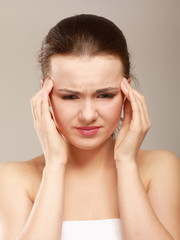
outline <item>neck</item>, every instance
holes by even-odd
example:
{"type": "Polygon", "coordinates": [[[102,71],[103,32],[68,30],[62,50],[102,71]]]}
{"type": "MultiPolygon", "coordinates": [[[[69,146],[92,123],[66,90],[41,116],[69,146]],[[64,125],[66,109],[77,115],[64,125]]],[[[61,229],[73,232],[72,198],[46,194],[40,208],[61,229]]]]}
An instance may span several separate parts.
{"type": "Polygon", "coordinates": [[[98,147],[91,150],[86,150],[78,148],[67,142],[68,148],[68,160],[67,167],[71,168],[72,169],[76,169],[85,172],[85,173],[99,171],[109,168],[111,168],[115,166],[114,155],[114,147],[115,141],[111,136],[108,140],[98,147]]]}

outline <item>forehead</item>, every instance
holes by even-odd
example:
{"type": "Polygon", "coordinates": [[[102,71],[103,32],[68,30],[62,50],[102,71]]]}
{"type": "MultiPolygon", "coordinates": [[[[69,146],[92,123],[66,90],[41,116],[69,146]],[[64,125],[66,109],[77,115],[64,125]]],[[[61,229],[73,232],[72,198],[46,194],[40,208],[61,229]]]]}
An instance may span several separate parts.
{"type": "Polygon", "coordinates": [[[122,63],[119,58],[111,55],[95,56],[91,57],[87,56],[73,56],[53,55],[50,59],[50,77],[53,79],[54,83],[65,87],[83,88],[85,86],[101,86],[99,87],[110,85],[118,84],[123,76],[123,67],[122,63]]]}

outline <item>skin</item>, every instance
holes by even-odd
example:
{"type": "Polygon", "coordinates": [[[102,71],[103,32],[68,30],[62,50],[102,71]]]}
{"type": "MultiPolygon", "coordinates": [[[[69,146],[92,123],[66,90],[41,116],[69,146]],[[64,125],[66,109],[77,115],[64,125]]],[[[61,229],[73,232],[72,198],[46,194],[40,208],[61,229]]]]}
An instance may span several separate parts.
{"type": "MultiPolygon", "coordinates": [[[[123,67],[120,60],[111,56],[83,57],[63,56],[57,55],[52,57],[50,62],[51,66],[49,74],[50,79],[45,79],[45,83],[42,82],[42,89],[32,98],[32,108],[35,127],[43,149],[44,154],[28,161],[8,163],[0,167],[0,197],[0,203],[4,229],[9,229],[9,222],[14,229],[12,234],[16,237],[18,232],[24,225],[36,198],[42,178],[43,169],[48,165],[55,169],[67,163],[64,184],[64,194],[63,221],[121,218],[126,239],[133,239],[135,232],[139,239],[178,240],[180,236],[179,226],[180,220],[179,216],[180,188],[180,165],[179,158],[171,152],[166,150],[154,150],[150,151],[139,149],[151,125],[148,114],[145,98],[129,85],[131,79],[125,80],[123,76],[123,67]],[[82,125],[101,125],[100,131],[93,137],[83,137],[73,128],[82,125]],[[67,87],[82,92],[75,100],[63,100],[61,94],[56,90],[67,87]],[[96,89],[110,86],[119,88],[113,98],[107,99],[95,94],[96,89]],[[112,139],[111,135],[115,129],[120,119],[123,103],[124,105],[124,119],[116,140],[112,139]],[[65,136],[65,140],[61,139],[56,127],[65,136]],[[54,120],[49,111],[50,104],[54,112],[54,120]],[[68,161],[63,157],[68,154],[68,161]],[[6,190],[12,188],[12,192],[6,190]],[[16,225],[13,223],[16,218],[16,225]],[[62,147],[67,145],[67,149],[62,147]]],[[[59,200],[56,205],[55,210],[59,207],[59,200]]]]}
{"type": "Polygon", "coordinates": [[[86,173],[90,174],[102,168],[108,168],[116,165],[113,158],[114,154],[114,146],[115,142],[111,136],[118,124],[120,119],[124,99],[124,95],[120,87],[121,82],[123,78],[123,66],[119,58],[112,56],[80,57],[55,55],[51,57],[50,64],[50,71],[49,75],[53,82],[54,87],[50,94],[50,101],[55,118],[55,122],[57,127],[67,140],[68,152],[68,167],[72,167],[78,169],[83,169],[86,173]],[[81,126],[83,125],[88,126],[95,125],[101,127],[98,133],[92,137],[85,137],[79,134],[75,127],[81,126]],[[57,90],[66,88],[71,89],[82,93],[79,95],[73,95],[74,99],[66,100],[62,97],[73,94],[57,90]],[[101,94],[94,91],[107,87],[118,88],[101,94]],[[107,94],[112,94],[114,98],[107,98],[107,94]]]}
{"type": "MultiPolygon", "coordinates": [[[[142,155],[146,154],[139,149],[151,125],[146,102],[145,97],[131,87],[127,80],[123,76],[123,67],[120,61],[111,56],[98,56],[94,58],[76,58],[71,60],[72,55],[68,60],[55,56],[51,61],[51,67],[50,78],[62,87],[65,83],[59,80],[63,76],[66,81],[66,88],[73,86],[74,90],[81,92],[81,95],[75,97],[71,104],[66,106],[62,107],[59,99],[59,105],[52,92],[50,98],[50,102],[54,111],[56,125],[60,131],[67,138],[68,152],[68,161],[72,169],[78,169],[79,174],[73,175],[71,170],[71,176],[65,185],[65,190],[70,186],[69,191],[70,195],[64,194],[66,198],[64,220],[72,218],[73,205],[79,206],[76,213],[73,216],[75,220],[85,216],[94,219],[102,215],[111,218],[118,218],[120,209],[123,227],[125,231],[125,237],[130,238],[134,237],[134,232],[140,233],[141,239],[150,234],[150,240],[160,236],[164,239],[171,240],[172,236],[168,231],[172,232],[174,236],[179,234],[178,231],[174,232],[171,231],[172,226],[163,219],[163,214],[158,210],[154,212],[152,207],[156,208],[156,201],[153,200],[156,193],[156,188],[152,188],[151,184],[153,177],[147,178],[147,171],[145,182],[140,172],[143,168],[142,155]],[[73,126],[74,122],[76,124],[80,123],[84,125],[95,124],[102,124],[102,134],[92,139],[88,137],[89,142],[75,134],[69,126],[73,126]],[[107,82],[112,84],[120,90],[112,97],[106,105],[103,100],[99,101],[93,93],[101,86],[106,87],[107,82]],[[111,135],[118,123],[120,118],[123,102],[124,104],[124,118],[121,128],[115,141],[113,142],[111,135]],[[144,231],[133,219],[137,216],[142,225],[145,218],[147,222],[144,231]],[[79,179],[79,175],[83,176],[79,183],[81,187],[79,192],[76,183],[74,186],[75,179],[79,179]],[[94,202],[91,192],[99,194],[99,188],[102,191],[99,197],[94,202]],[[73,196],[73,201],[69,200],[74,189],[78,191],[73,196]],[[96,212],[97,206],[101,206],[102,212],[96,212]],[[109,199],[107,197],[113,188],[113,193],[109,199]],[[117,171],[111,171],[110,166],[116,166],[112,168],[117,171]],[[102,178],[111,172],[108,178],[102,178]],[[142,208],[145,213],[143,217],[141,213],[142,208]],[[82,193],[82,201],[78,200],[82,193]],[[101,169],[106,169],[102,175],[101,169]],[[158,219],[164,221],[164,226],[158,219]],[[130,200],[135,197],[133,204],[130,200]],[[87,204],[90,206],[87,213],[87,204]],[[102,188],[107,183],[105,190],[102,188]],[[117,209],[112,213],[112,208],[117,209]],[[91,189],[88,183],[91,181],[91,189]],[[134,217],[130,216],[132,212],[134,217]],[[151,223],[154,232],[152,232],[151,223]],[[110,81],[106,80],[111,77],[110,81]],[[59,114],[63,112],[63,116],[59,114]],[[88,193],[86,191],[88,185],[88,193]],[[104,199],[108,199],[107,203],[104,199]],[[95,175],[98,176],[96,180],[95,175]],[[54,79],[58,76],[57,80],[54,79]],[[150,191],[149,195],[146,194],[150,191]]],[[[178,215],[172,217],[178,221],[178,215]]],[[[157,179],[155,185],[160,183],[157,179]]],[[[162,181],[160,176],[160,180],[163,185],[164,180],[162,181]]],[[[171,214],[175,211],[172,209],[171,214]]]]}

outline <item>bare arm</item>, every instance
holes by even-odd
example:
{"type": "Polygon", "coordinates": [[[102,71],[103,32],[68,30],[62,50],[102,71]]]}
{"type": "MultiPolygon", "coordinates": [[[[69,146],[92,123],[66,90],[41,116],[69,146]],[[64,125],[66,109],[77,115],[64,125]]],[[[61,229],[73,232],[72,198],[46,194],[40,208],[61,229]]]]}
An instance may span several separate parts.
{"type": "Polygon", "coordinates": [[[45,158],[45,166],[40,186],[34,204],[32,202],[23,184],[23,181],[27,181],[26,170],[24,174],[24,169],[19,170],[19,164],[12,163],[2,164],[0,167],[0,229],[1,239],[6,240],[59,240],[61,236],[62,221],[63,215],[64,185],[64,181],[67,159],[67,152],[66,143],[62,135],[57,130],[54,121],[49,112],[49,94],[53,87],[53,82],[49,79],[47,79],[44,84],[42,89],[35,94],[31,100],[31,104],[34,122],[34,126],[43,150],[45,158]]]}
{"type": "Polygon", "coordinates": [[[131,163],[123,163],[119,165],[117,170],[118,176],[118,187],[119,205],[122,221],[125,239],[128,240],[134,239],[139,240],[149,239],[158,240],[176,240],[180,239],[180,217],[179,213],[180,201],[180,162],[178,157],[173,153],[166,151],[159,151],[159,153],[151,154],[148,160],[154,162],[152,179],[147,195],[139,175],[137,167],[131,163]]]}
{"type": "Polygon", "coordinates": [[[1,239],[6,240],[28,240],[30,239],[37,240],[41,239],[46,240],[59,240],[61,236],[62,221],[63,215],[64,182],[65,167],[62,167],[62,165],[54,164],[49,165],[44,168],[42,180],[39,189],[37,196],[33,205],[25,190],[22,187],[17,178],[16,169],[13,165],[15,163],[10,163],[6,164],[2,164],[0,167],[0,219],[1,239]]]}
{"type": "Polygon", "coordinates": [[[156,153],[154,154],[149,154],[148,163],[148,175],[151,167],[153,170],[151,173],[148,188],[148,195],[143,185],[139,173],[138,165],[140,164],[137,157],[138,155],[139,149],[147,133],[151,126],[146,101],[144,96],[134,89],[133,90],[125,77],[121,83],[121,88],[126,97],[124,105],[124,118],[119,132],[117,136],[114,151],[114,156],[116,163],[117,171],[118,199],[121,216],[124,235],[126,240],[180,240],[180,217],[179,213],[180,203],[180,162],[178,157],[173,153],[169,151],[151,151],[156,153]]]}
{"type": "Polygon", "coordinates": [[[61,235],[62,222],[63,214],[64,190],[64,181],[65,167],[63,167],[59,164],[50,164],[44,168],[42,180],[38,193],[31,212],[29,217],[23,229],[17,239],[18,240],[31,240],[29,239],[37,240],[41,239],[46,240],[59,240],[61,235]]]}

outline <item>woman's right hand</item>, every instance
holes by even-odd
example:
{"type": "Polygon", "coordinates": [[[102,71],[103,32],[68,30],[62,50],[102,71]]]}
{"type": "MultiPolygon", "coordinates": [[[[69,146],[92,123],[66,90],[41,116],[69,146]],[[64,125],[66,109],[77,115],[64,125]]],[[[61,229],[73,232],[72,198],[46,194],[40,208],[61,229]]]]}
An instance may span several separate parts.
{"type": "Polygon", "coordinates": [[[67,147],[66,142],[64,138],[61,133],[59,133],[56,127],[55,123],[51,114],[49,110],[49,95],[52,90],[53,86],[53,82],[49,77],[44,80],[44,84],[41,90],[36,93],[30,100],[32,113],[33,115],[34,123],[34,127],[37,134],[43,150],[45,158],[46,164],[46,165],[50,163],[59,163],[63,165],[64,166],[66,166],[68,157],[67,154],[67,147]]]}

